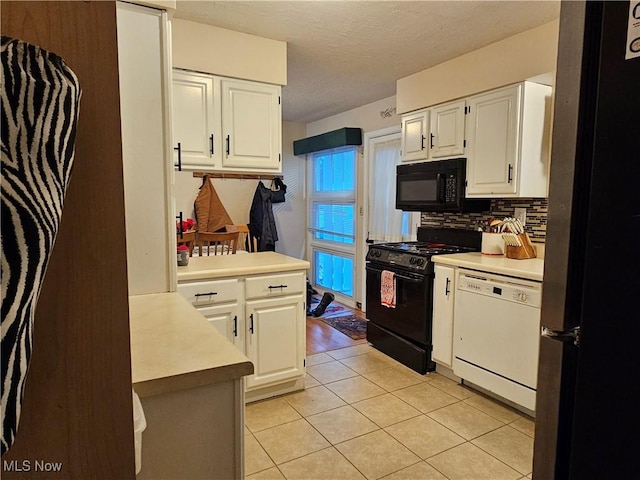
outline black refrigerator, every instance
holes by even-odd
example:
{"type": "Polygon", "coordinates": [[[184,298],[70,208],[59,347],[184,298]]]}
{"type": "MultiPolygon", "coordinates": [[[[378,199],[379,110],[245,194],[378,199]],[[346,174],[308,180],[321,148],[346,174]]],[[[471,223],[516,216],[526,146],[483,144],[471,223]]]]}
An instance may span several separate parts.
{"type": "Polygon", "coordinates": [[[640,55],[640,0],[628,2],[562,2],[554,112],[548,219],[541,322],[542,326],[537,398],[533,478],[538,480],[561,479],[613,479],[640,478],[640,398],[637,393],[640,373],[640,55]]]}

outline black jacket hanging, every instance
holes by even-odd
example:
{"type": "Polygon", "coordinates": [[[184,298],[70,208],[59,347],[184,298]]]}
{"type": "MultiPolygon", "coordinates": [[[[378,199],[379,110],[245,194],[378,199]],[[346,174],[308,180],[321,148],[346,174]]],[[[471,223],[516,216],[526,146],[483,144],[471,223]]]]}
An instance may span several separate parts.
{"type": "Polygon", "coordinates": [[[278,236],[272,206],[272,190],[268,188],[260,181],[255,192],[250,211],[250,221],[249,226],[250,234],[258,239],[258,251],[275,251],[275,243],[278,239],[278,236]]]}

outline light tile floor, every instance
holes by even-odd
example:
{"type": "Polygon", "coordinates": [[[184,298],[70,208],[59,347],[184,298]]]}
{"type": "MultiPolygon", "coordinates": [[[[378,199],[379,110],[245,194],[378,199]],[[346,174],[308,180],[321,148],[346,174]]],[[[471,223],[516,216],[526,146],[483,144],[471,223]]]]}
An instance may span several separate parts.
{"type": "Polygon", "coordinates": [[[420,375],[365,344],[308,356],[306,390],[247,405],[245,423],[245,467],[247,479],[285,479],[289,480],[316,479],[410,479],[491,480],[531,478],[534,422],[528,417],[439,374],[420,375]]]}

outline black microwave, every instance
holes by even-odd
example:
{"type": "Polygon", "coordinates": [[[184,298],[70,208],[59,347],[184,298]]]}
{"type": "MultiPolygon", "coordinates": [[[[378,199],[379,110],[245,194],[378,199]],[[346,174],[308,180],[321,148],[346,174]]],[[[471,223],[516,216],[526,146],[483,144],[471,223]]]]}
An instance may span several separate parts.
{"type": "Polygon", "coordinates": [[[396,208],[405,211],[438,212],[481,212],[490,210],[490,200],[465,198],[466,184],[466,159],[462,158],[405,164],[397,166],[396,189],[396,208]]]}

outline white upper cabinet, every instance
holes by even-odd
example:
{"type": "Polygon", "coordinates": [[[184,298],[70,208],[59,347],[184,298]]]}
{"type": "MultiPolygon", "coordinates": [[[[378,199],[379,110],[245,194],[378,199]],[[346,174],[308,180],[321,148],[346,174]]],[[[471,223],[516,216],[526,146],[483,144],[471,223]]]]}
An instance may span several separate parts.
{"type": "Polygon", "coordinates": [[[467,150],[467,197],[546,197],[548,191],[549,145],[551,98],[552,87],[528,82],[518,84],[475,96],[467,99],[469,110],[466,121],[467,150]]]}
{"type": "Polygon", "coordinates": [[[430,160],[464,155],[465,127],[465,100],[457,101],[433,107],[402,116],[402,161],[406,162],[430,160]]]}
{"type": "Polygon", "coordinates": [[[443,157],[460,156],[464,155],[465,127],[465,100],[457,101],[434,107],[431,110],[430,132],[429,137],[430,156],[435,159],[443,157]]]}
{"type": "MultiPolygon", "coordinates": [[[[219,100],[220,96],[219,89],[221,84],[209,75],[174,70],[173,74],[172,125],[175,148],[179,147],[182,167],[213,167],[221,165],[221,125],[219,100]]],[[[175,165],[178,165],[178,150],[174,154],[175,165]]]]}
{"type": "Polygon", "coordinates": [[[401,141],[402,161],[406,162],[410,161],[427,160],[429,152],[427,141],[427,137],[429,133],[429,119],[430,111],[426,109],[420,111],[402,116],[402,136],[401,141]]]}
{"type": "Polygon", "coordinates": [[[223,79],[221,83],[222,97],[222,123],[225,146],[222,165],[224,169],[238,170],[281,171],[281,114],[280,95],[281,87],[274,85],[261,84],[246,81],[223,79]]]}
{"type": "Polygon", "coordinates": [[[269,173],[281,173],[281,121],[280,86],[223,78],[212,75],[178,70],[173,71],[173,87],[172,118],[175,166],[178,166],[178,153],[182,169],[201,169],[213,171],[269,173]]]}

